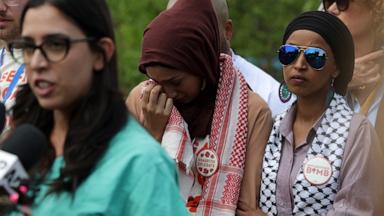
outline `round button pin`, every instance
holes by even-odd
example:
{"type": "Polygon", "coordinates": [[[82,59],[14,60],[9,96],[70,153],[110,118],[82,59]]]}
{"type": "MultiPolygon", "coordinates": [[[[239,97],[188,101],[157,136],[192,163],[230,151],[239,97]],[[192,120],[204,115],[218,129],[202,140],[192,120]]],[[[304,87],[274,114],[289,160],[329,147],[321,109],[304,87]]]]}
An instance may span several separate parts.
{"type": "Polygon", "coordinates": [[[329,161],[326,159],[322,157],[315,157],[311,159],[310,159],[305,163],[303,168],[304,170],[304,175],[305,179],[313,185],[321,185],[329,181],[329,180],[332,175],[332,167],[329,161]]]}
{"type": "Polygon", "coordinates": [[[203,149],[197,153],[196,163],[196,167],[198,172],[201,176],[208,177],[212,176],[217,170],[218,168],[218,157],[216,153],[212,150],[208,149],[203,149]]]}

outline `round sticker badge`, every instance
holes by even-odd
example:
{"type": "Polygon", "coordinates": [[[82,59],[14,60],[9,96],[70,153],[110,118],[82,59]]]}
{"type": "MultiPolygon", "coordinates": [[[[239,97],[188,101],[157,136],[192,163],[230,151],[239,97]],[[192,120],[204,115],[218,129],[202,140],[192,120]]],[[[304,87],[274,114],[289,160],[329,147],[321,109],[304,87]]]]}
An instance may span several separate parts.
{"type": "Polygon", "coordinates": [[[315,157],[311,159],[310,159],[305,163],[303,168],[304,170],[304,175],[305,179],[313,185],[321,185],[329,181],[329,180],[332,175],[332,167],[329,161],[326,159],[322,157],[315,157]]]}
{"type": "Polygon", "coordinates": [[[196,167],[198,172],[201,176],[208,177],[212,176],[218,169],[218,157],[216,153],[213,150],[209,149],[203,149],[197,153],[196,162],[196,167]]]}

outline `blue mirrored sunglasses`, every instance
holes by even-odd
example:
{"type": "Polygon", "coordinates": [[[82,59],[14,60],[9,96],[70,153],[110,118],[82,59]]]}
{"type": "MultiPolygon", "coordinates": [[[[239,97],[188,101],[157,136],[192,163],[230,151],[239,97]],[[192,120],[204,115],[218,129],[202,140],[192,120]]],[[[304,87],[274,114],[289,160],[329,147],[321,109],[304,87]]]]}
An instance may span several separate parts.
{"type": "Polygon", "coordinates": [[[286,66],[287,65],[294,63],[302,51],[307,62],[313,69],[317,70],[321,70],[324,68],[326,61],[327,58],[326,51],[320,48],[314,47],[302,47],[294,45],[286,44],[282,45],[278,51],[278,56],[281,63],[282,64],[286,66]]]}

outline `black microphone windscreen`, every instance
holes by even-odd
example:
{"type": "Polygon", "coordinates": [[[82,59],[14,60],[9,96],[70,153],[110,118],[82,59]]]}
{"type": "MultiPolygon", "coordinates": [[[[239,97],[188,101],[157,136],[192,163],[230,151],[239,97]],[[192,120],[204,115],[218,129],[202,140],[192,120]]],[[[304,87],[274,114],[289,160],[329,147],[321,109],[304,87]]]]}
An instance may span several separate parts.
{"type": "Polygon", "coordinates": [[[33,126],[29,124],[24,124],[14,129],[14,130],[10,135],[2,144],[1,149],[12,154],[16,155],[19,159],[24,168],[28,171],[32,167],[41,159],[42,155],[45,151],[48,146],[48,141],[46,137],[40,130],[33,126]]]}
{"type": "Polygon", "coordinates": [[[0,133],[2,132],[5,126],[6,122],[6,108],[4,104],[2,103],[0,103],[0,133]]]}

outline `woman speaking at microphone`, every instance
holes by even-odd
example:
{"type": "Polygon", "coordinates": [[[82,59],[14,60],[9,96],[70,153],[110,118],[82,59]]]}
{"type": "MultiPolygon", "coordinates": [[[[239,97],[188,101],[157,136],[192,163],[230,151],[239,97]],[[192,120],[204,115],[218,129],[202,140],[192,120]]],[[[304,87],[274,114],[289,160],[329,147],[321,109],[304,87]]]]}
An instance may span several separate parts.
{"type": "Polygon", "coordinates": [[[283,70],[286,89],[281,92],[292,92],[297,96],[297,100],[291,108],[284,114],[277,116],[267,145],[264,157],[260,199],[260,206],[265,214],[272,215],[384,215],[378,209],[382,204],[378,204],[383,193],[383,172],[378,172],[384,164],[383,157],[376,133],[366,117],[359,114],[354,114],[346,102],[343,96],[352,77],[354,65],[354,49],[352,37],[346,26],[335,16],[325,12],[315,11],[301,14],[290,23],[286,29],[283,39],[283,43],[278,52],[280,62],[284,65],[283,70]]]}
{"type": "Polygon", "coordinates": [[[18,95],[14,111],[14,121],[15,126],[25,123],[33,124],[45,133],[51,144],[51,148],[41,160],[30,176],[38,177],[39,182],[33,203],[28,207],[31,215],[163,215],[187,215],[177,187],[175,166],[161,148],[134,119],[128,116],[123,99],[117,90],[117,71],[115,45],[111,19],[105,0],[30,0],[23,11],[21,21],[21,38],[9,44],[10,48],[22,49],[22,59],[14,55],[15,60],[24,62],[27,70],[28,85],[24,86],[18,95]]]}

